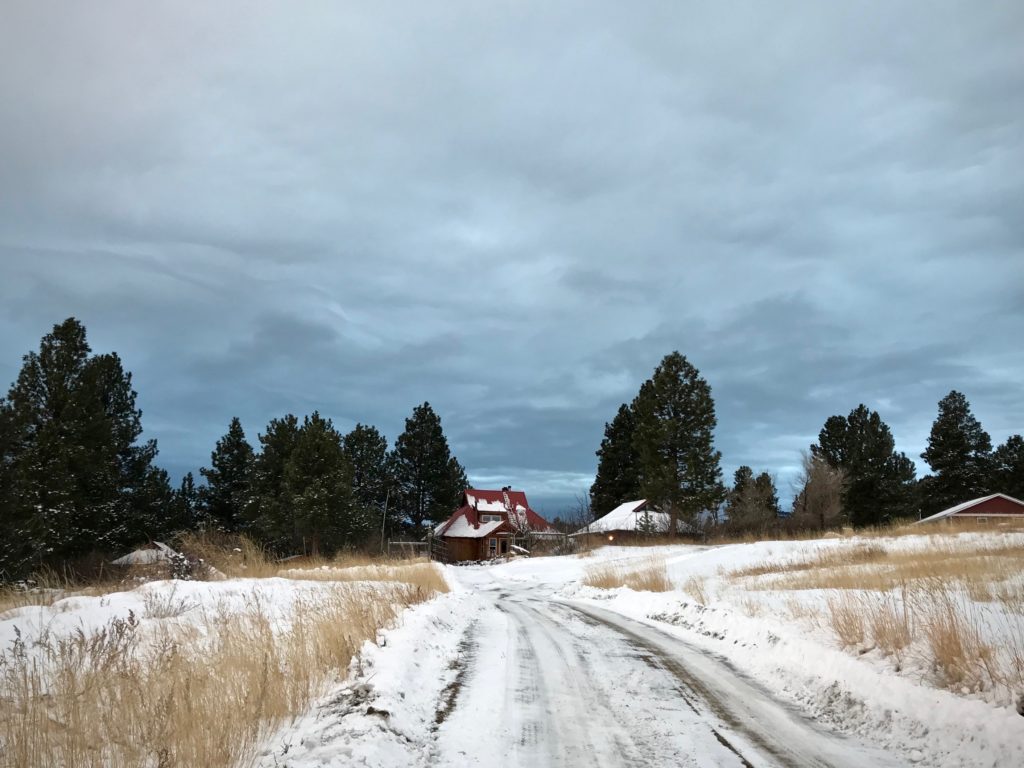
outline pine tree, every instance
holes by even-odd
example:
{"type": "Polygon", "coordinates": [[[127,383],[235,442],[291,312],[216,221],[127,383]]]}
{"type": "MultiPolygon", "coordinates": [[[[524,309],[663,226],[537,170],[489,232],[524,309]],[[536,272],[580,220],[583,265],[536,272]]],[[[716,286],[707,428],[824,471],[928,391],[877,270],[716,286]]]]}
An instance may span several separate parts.
{"type": "Polygon", "coordinates": [[[710,386],[693,365],[676,351],[665,357],[650,379],[643,384],[633,405],[636,421],[633,443],[642,495],[661,509],[669,512],[673,534],[678,530],[676,520],[680,518],[694,524],[701,512],[717,508],[726,494],[721,480],[720,453],[713,448],[713,432],[717,422],[710,386]]]}
{"type": "Polygon", "coordinates": [[[405,517],[415,532],[420,532],[425,522],[440,522],[448,518],[456,508],[467,483],[465,472],[461,464],[452,456],[438,416],[427,402],[414,408],[412,416],[405,421],[405,430],[398,438],[390,457],[394,481],[394,509],[405,517]]]}
{"type": "Polygon", "coordinates": [[[211,467],[199,469],[207,484],[200,492],[202,515],[205,525],[220,531],[230,533],[238,532],[244,527],[248,506],[253,498],[252,489],[254,454],[252,447],[247,441],[239,417],[233,417],[227,433],[217,441],[215,449],[211,453],[211,467]]]}
{"type": "Polygon", "coordinates": [[[1012,435],[994,451],[992,459],[992,479],[988,487],[991,492],[999,492],[1024,501],[1024,438],[1020,435],[1012,435]]]}
{"type": "Polygon", "coordinates": [[[281,418],[272,419],[267,426],[265,433],[259,436],[261,450],[254,463],[252,503],[247,508],[248,529],[250,533],[262,543],[281,554],[292,554],[302,551],[302,538],[297,528],[293,502],[285,482],[286,469],[299,441],[300,426],[296,416],[289,414],[281,418]]]}
{"type": "Polygon", "coordinates": [[[765,471],[756,477],[749,466],[743,465],[737,469],[734,475],[734,482],[726,501],[726,515],[728,524],[731,528],[741,530],[764,530],[776,522],[780,513],[777,493],[773,478],[765,471]]]}
{"type": "Polygon", "coordinates": [[[358,424],[344,437],[343,444],[345,452],[353,471],[353,491],[354,501],[357,506],[368,519],[379,521],[383,512],[390,485],[390,476],[388,458],[388,444],[386,438],[373,426],[358,424]]]}
{"type": "Polygon", "coordinates": [[[611,422],[605,425],[604,437],[596,454],[599,460],[594,482],[590,489],[591,508],[598,517],[606,514],[621,503],[637,498],[640,493],[633,442],[633,434],[635,430],[635,417],[631,407],[623,403],[611,422]]]}
{"type": "Polygon", "coordinates": [[[831,467],[844,470],[845,483],[842,493],[842,506],[851,524],[856,526],[875,525],[899,516],[906,516],[914,510],[904,507],[914,483],[915,470],[912,463],[904,454],[895,452],[895,444],[890,429],[881,419],[878,413],[861,404],[846,417],[834,416],[827,419],[819,435],[818,443],[811,446],[811,454],[827,462],[831,467]]]}
{"type": "Polygon", "coordinates": [[[168,526],[171,532],[177,532],[190,530],[196,527],[199,503],[199,496],[192,472],[188,472],[183,477],[179,486],[173,497],[172,516],[168,526]]]}
{"type": "Polygon", "coordinates": [[[0,412],[0,449],[3,453],[3,479],[0,483],[2,530],[9,538],[4,544],[0,569],[12,577],[44,564],[58,568],[95,550],[113,551],[158,533],[168,512],[169,492],[165,474],[151,465],[157,453],[156,441],[138,442],[143,429],[130,376],[115,353],[91,356],[84,326],[71,317],[43,337],[38,352],[29,352],[0,412]]]}
{"type": "Polygon", "coordinates": [[[346,544],[355,543],[368,532],[367,520],[353,504],[352,489],[352,470],[343,448],[341,436],[330,421],[315,413],[305,418],[293,450],[286,464],[284,478],[285,486],[294,514],[294,535],[303,551],[315,555],[332,553],[346,544]]]}
{"type": "Polygon", "coordinates": [[[935,474],[927,482],[927,497],[923,500],[925,516],[946,508],[983,495],[987,492],[991,478],[991,440],[971,411],[969,403],[963,393],[953,390],[938,403],[938,415],[931,429],[926,450],[921,454],[935,474]]]}

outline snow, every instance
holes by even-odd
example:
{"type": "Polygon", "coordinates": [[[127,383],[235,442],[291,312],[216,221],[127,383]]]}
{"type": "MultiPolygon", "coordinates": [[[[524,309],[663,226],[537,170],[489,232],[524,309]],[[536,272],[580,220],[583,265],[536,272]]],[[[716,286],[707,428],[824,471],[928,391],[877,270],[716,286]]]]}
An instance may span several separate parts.
{"type": "Polygon", "coordinates": [[[614,531],[637,531],[645,519],[649,519],[654,531],[667,531],[670,527],[670,518],[667,513],[651,511],[646,513],[637,510],[647,502],[643,499],[623,503],[602,517],[598,519],[579,531],[575,535],[590,533],[602,533],[614,531]]]}
{"type": "Polygon", "coordinates": [[[119,566],[142,565],[150,565],[167,561],[178,554],[167,545],[160,542],[153,542],[154,547],[135,550],[121,557],[111,561],[111,564],[119,566]]]}
{"type": "MultiPolygon", "coordinates": [[[[587,556],[520,558],[494,565],[445,567],[453,591],[404,611],[397,626],[380,633],[377,645],[367,643],[353,663],[349,675],[305,714],[265,741],[258,768],[399,767],[654,765],[728,766],[828,764],[836,768],[866,765],[975,766],[1024,766],[1024,719],[1015,710],[1016,701],[944,691],[929,682],[928,670],[909,664],[898,672],[876,651],[855,655],[843,650],[824,629],[787,617],[791,600],[813,609],[826,599],[820,590],[793,592],[747,589],[727,572],[763,562],[797,562],[858,540],[839,538],[797,542],[764,542],[718,546],[604,547],[587,556]],[[595,589],[581,584],[588,568],[595,565],[640,566],[654,558],[663,561],[677,590],[661,593],[595,589]],[[699,581],[710,598],[702,605],[684,591],[689,581],[699,581]]],[[[16,624],[26,637],[100,627],[131,610],[145,622],[163,621],[145,616],[153,600],[180,601],[185,610],[173,621],[187,621],[204,610],[242,610],[255,593],[282,622],[291,604],[333,584],[264,578],[209,583],[161,582],[103,597],[73,597],[48,607],[19,608],[0,615],[0,645],[9,647],[16,624]]],[[[891,551],[923,549],[929,545],[929,535],[884,540],[891,551]]],[[[991,533],[967,533],[947,539],[968,548],[986,543],[991,533]]]]}
{"type": "Polygon", "coordinates": [[[460,515],[444,533],[444,537],[471,538],[484,538],[503,524],[503,520],[480,523],[478,527],[474,527],[466,518],[464,515],[460,515]]]}

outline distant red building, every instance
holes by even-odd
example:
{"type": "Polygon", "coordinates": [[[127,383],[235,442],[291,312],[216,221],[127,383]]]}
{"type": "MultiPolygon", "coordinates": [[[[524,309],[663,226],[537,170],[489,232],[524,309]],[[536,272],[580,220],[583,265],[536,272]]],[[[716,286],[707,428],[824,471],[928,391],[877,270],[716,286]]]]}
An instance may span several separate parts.
{"type": "Polygon", "coordinates": [[[1024,522],[1024,502],[1004,494],[997,493],[991,495],[967,501],[926,518],[922,519],[919,523],[944,521],[951,524],[961,521],[970,521],[976,524],[1013,522],[1014,520],[1024,522]]]}
{"type": "Polygon", "coordinates": [[[524,492],[505,488],[498,490],[468,489],[464,491],[460,506],[447,521],[437,526],[433,532],[434,537],[443,543],[443,559],[450,562],[482,561],[509,554],[511,547],[535,536],[549,537],[558,535],[547,521],[531,509],[524,492]]]}

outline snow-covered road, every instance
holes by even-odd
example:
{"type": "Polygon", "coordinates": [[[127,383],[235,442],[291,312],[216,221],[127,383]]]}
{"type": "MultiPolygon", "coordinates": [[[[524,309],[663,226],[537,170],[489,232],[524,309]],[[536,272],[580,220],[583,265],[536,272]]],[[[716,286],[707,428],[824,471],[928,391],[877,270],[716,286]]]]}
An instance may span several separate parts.
{"type": "Polygon", "coordinates": [[[432,763],[442,766],[676,766],[880,766],[901,764],[883,752],[820,729],[718,659],[652,627],[591,605],[566,600],[536,583],[505,581],[486,568],[457,569],[455,577],[482,602],[464,638],[458,677],[437,731],[432,763]]]}

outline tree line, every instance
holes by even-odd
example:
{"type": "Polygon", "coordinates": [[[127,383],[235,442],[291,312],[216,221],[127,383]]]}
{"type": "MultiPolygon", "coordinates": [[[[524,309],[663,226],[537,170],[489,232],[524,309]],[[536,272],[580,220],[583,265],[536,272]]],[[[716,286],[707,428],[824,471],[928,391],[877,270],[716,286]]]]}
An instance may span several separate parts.
{"type": "Polygon", "coordinates": [[[92,354],[83,324],[71,317],[42,338],[39,349],[25,355],[18,377],[0,403],[0,581],[18,579],[42,568],[88,569],[90,562],[150,540],[168,538],[190,530],[247,535],[279,554],[330,553],[344,547],[364,545],[376,536],[422,530],[425,525],[448,518],[467,484],[464,468],[451,453],[439,416],[427,402],[415,407],[393,447],[375,427],[360,423],[344,435],[318,411],[300,418],[291,413],[271,420],[253,447],[236,416],[212,450],[209,466],[199,469],[200,483],[190,471],[174,489],[167,472],[156,465],[157,441],[142,439],[142,424],[131,376],[115,353],[92,354]]]}
{"type": "Polygon", "coordinates": [[[625,500],[645,498],[690,527],[720,525],[734,530],[763,531],[785,524],[793,527],[874,526],[896,520],[928,516],[958,503],[995,492],[1024,498],[1024,438],[1015,434],[995,449],[963,394],[954,390],[940,401],[923,456],[933,473],[918,479],[913,461],[896,449],[892,432],[878,413],[861,404],[846,414],[827,418],[816,441],[803,455],[792,511],[786,516],[780,508],[775,480],[767,471],[756,474],[750,466],[739,466],[728,489],[721,480],[720,455],[712,443],[716,419],[710,385],[684,356],[675,351],[664,358],[630,403],[622,404],[606,428],[597,454],[598,465],[589,500],[594,515],[603,515],[625,500]]]}

